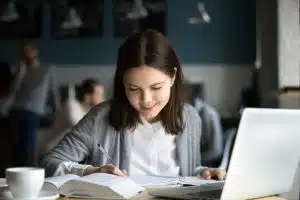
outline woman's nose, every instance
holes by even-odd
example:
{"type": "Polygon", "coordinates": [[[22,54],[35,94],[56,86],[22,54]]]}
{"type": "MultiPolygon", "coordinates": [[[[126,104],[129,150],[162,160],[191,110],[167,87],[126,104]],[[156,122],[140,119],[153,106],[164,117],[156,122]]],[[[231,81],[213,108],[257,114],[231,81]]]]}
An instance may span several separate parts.
{"type": "Polygon", "coordinates": [[[150,103],[152,102],[152,94],[149,92],[143,92],[142,95],[142,99],[141,99],[144,105],[146,106],[150,103]]]}

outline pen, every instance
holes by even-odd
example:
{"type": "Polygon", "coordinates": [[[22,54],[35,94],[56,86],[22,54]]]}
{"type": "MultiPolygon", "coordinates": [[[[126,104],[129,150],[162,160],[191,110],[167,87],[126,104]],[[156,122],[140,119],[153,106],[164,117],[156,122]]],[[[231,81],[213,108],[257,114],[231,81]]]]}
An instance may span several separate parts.
{"type": "Polygon", "coordinates": [[[115,162],[113,160],[105,150],[102,145],[99,144],[97,145],[99,150],[103,153],[107,160],[109,162],[113,165],[116,166],[115,162]]]}

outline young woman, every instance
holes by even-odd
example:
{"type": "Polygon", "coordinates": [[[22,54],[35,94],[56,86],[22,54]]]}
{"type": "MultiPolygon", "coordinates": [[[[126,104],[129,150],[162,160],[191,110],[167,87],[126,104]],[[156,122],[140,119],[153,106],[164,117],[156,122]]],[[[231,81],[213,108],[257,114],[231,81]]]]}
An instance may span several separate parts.
{"type": "Polygon", "coordinates": [[[11,125],[10,129],[14,144],[13,145],[13,166],[33,166],[34,164],[36,141],[36,134],[40,124],[40,117],[45,114],[45,107],[50,93],[57,109],[59,106],[59,97],[57,90],[55,79],[55,74],[52,68],[40,62],[39,55],[39,51],[37,45],[32,41],[25,41],[23,49],[23,57],[20,63],[19,71],[17,77],[14,81],[14,91],[12,91],[14,98],[10,113],[10,119],[11,125]]]}
{"type": "Polygon", "coordinates": [[[93,108],[64,138],[59,144],[43,157],[41,164],[46,170],[47,176],[74,173],[80,175],[85,175],[98,172],[108,173],[123,176],[135,174],[175,176],[185,176],[200,175],[205,178],[224,179],[225,172],[212,168],[201,167],[200,139],[201,135],[201,121],[197,112],[191,106],[184,104],[183,87],[183,76],[180,64],[177,56],[169,41],[160,33],[150,30],[135,34],[127,39],[123,45],[119,48],[117,64],[114,81],[114,92],[113,99],[93,108]]]}

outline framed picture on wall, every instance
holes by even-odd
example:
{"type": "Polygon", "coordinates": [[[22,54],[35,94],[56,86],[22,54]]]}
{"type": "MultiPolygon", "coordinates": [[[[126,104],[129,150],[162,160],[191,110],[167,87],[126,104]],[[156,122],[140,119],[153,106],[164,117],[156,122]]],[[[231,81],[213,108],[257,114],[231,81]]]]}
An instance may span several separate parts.
{"type": "Polygon", "coordinates": [[[15,39],[34,38],[39,38],[42,34],[42,13],[43,5],[42,1],[38,0],[0,0],[0,39],[15,39]]]}
{"type": "Polygon", "coordinates": [[[158,31],[166,35],[167,24],[166,26],[167,16],[167,0],[114,0],[113,7],[114,31],[114,37],[127,37],[135,32],[144,30],[149,28],[150,29],[158,30],[158,31]]]}
{"type": "Polygon", "coordinates": [[[51,33],[52,37],[56,39],[75,38],[103,37],[103,29],[104,7],[104,0],[51,0],[51,33]]]}

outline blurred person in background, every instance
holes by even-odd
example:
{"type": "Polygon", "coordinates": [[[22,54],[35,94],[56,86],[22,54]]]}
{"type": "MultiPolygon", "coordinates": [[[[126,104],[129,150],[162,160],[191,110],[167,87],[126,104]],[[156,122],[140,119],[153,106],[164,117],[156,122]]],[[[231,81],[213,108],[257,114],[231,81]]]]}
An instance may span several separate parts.
{"type": "Polygon", "coordinates": [[[11,157],[10,153],[11,154],[10,150],[11,146],[10,140],[8,132],[8,123],[7,112],[10,107],[11,103],[11,99],[9,93],[10,93],[12,77],[11,67],[9,63],[5,62],[0,62],[0,150],[1,154],[0,167],[0,177],[4,177],[5,175],[5,170],[8,166],[9,167],[11,157]]]}
{"type": "MultiPolygon", "coordinates": [[[[7,117],[7,113],[11,105],[12,97],[13,97],[11,93],[13,76],[10,64],[6,62],[0,62],[0,116],[1,120],[7,117]]],[[[3,125],[5,124],[7,123],[3,123],[3,125]]],[[[1,133],[3,130],[2,128],[2,130],[1,133]]]]}
{"type": "Polygon", "coordinates": [[[56,109],[60,108],[59,101],[59,97],[56,85],[54,67],[49,67],[49,65],[42,63],[39,57],[39,49],[35,42],[30,40],[25,40],[23,47],[23,56],[20,62],[16,78],[13,83],[15,86],[13,93],[14,93],[14,98],[9,115],[10,119],[10,129],[13,142],[13,166],[33,166],[35,160],[37,131],[40,126],[40,119],[45,113],[46,104],[49,98],[52,98],[56,109]]]}
{"type": "Polygon", "coordinates": [[[83,80],[81,84],[74,86],[69,86],[68,91],[68,98],[60,112],[57,113],[55,121],[53,126],[50,132],[45,135],[43,139],[45,144],[41,145],[39,153],[42,154],[50,150],[63,138],[67,131],[79,122],[89,111],[92,107],[105,101],[105,90],[104,85],[100,83],[97,79],[92,78],[88,78],[83,80]]]}
{"type": "Polygon", "coordinates": [[[193,106],[197,111],[201,119],[202,124],[201,147],[201,165],[209,167],[218,167],[221,161],[223,153],[224,145],[224,135],[221,121],[221,117],[219,113],[216,108],[215,108],[204,100],[203,95],[203,86],[198,86],[188,82],[186,84],[186,88],[187,102],[193,106]]]}
{"type": "Polygon", "coordinates": [[[66,105],[69,116],[70,121],[72,125],[74,125],[94,106],[105,101],[105,95],[104,86],[97,80],[92,78],[88,78],[88,79],[83,80],[81,84],[76,86],[75,88],[76,98],[69,98],[66,105]]]}

